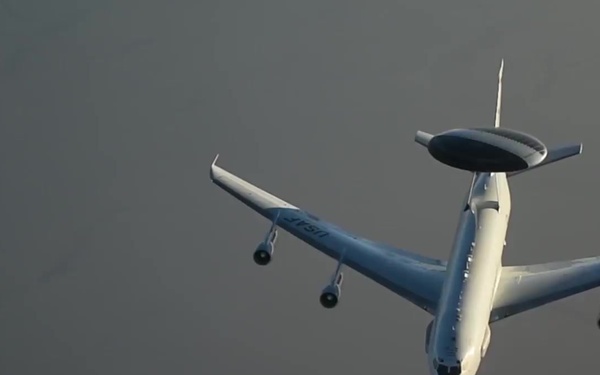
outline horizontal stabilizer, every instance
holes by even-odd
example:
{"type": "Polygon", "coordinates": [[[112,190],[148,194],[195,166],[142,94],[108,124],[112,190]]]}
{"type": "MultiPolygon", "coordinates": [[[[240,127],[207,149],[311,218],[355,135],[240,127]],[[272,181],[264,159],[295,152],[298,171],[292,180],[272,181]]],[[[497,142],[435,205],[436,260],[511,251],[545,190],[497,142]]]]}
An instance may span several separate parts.
{"type": "Polygon", "coordinates": [[[434,136],[434,135],[421,131],[417,131],[416,135],[415,136],[415,142],[425,147],[428,147],[429,142],[434,136]]]}
{"type": "Polygon", "coordinates": [[[579,144],[566,145],[548,149],[548,154],[541,163],[530,168],[523,170],[507,173],[507,177],[511,177],[520,174],[524,172],[528,172],[535,169],[558,161],[574,156],[581,154],[583,146],[580,142],[579,144]]]}

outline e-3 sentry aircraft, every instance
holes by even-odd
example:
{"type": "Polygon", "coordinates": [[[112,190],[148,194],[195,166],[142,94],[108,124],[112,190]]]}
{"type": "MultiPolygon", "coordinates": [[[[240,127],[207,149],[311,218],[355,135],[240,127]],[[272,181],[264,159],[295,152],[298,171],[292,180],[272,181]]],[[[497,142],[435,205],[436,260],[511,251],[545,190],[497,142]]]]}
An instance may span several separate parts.
{"type": "Polygon", "coordinates": [[[503,59],[498,77],[498,91],[494,127],[455,129],[434,135],[418,131],[414,140],[426,148],[435,159],[449,166],[471,172],[472,180],[461,209],[457,231],[448,261],[438,260],[357,236],[259,188],[216,165],[217,156],[210,167],[210,177],[214,183],[270,221],[271,227],[253,255],[258,265],[267,265],[272,258],[278,227],[338,261],[334,274],[320,296],[320,302],[326,308],[335,308],[341,295],[342,269],[347,266],[376,282],[429,313],[433,317],[425,332],[425,345],[430,373],[437,375],[475,375],[487,351],[491,336],[490,325],[505,318],[600,286],[600,257],[594,257],[532,265],[506,266],[501,263],[511,208],[511,199],[508,179],[516,175],[582,153],[582,144],[548,148],[536,137],[520,132],[499,127],[502,96],[502,75],[504,63],[503,59]]]}

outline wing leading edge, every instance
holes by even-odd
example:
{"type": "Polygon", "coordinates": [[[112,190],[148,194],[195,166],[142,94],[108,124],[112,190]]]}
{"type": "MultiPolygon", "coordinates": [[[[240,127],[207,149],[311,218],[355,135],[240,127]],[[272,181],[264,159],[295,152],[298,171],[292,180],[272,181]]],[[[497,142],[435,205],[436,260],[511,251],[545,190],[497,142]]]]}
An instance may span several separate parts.
{"type": "Polygon", "coordinates": [[[435,312],[445,275],[446,263],[440,260],[433,259],[356,236],[297,207],[259,188],[216,165],[216,157],[210,168],[210,179],[218,186],[265,218],[271,221],[277,219],[276,226],[337,261],[343,255],[343,264],[351,268],[402,297],[422,309],[430,313],[435,312]]]}
{"type": "Polygon", "coordinates": [[[541,306],[562,299],[581,293],[600,286],[600,257],[590,257],[573,260],[553,262],[542,264],[518,266],[504,266],[502,272],[491,316],[491,322],[498,321],[506,318],[541,306]]]}

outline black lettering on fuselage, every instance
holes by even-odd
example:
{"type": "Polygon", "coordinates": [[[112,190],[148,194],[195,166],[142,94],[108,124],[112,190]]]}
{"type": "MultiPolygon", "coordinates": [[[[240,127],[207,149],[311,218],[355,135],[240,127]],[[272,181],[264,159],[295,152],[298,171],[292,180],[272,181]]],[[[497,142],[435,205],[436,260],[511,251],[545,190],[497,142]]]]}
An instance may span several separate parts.
{"type": "Polygon", "coordinates": [[[295,224],[296,227],[302,228],[307,232],[312,234],[321,238],[326,237],[330,233],[321,229],[317,226],[312,224],[311,223],[296,217],[287,217],[283,219],[283,220],[289,223],[295,224]]]}

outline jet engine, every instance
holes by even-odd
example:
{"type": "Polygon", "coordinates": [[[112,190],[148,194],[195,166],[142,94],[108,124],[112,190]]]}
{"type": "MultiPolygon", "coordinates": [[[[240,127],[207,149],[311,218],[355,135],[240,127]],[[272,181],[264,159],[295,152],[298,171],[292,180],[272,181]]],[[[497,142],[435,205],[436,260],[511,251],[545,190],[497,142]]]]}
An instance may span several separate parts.
{"type": "Polygon", "coordinates": [[[256,264],[263,266],[269,264],[272,258],[273,252],[274,254],[275,243],[277,236],[277,230],[272,230],[269,234],[265,240],[258,245],[253,255],[253,258],[256,264]]]}
{"type": "Polygon", "coordinates": [[[335,307],[338,303],[339,299],[341,295],[341,286],[343,279],[343,273],[338,273],[335,278],[333,283],[324,288],[322,293],[320,297],[320,302],[323,307],[330,309],[335,307]]]}

